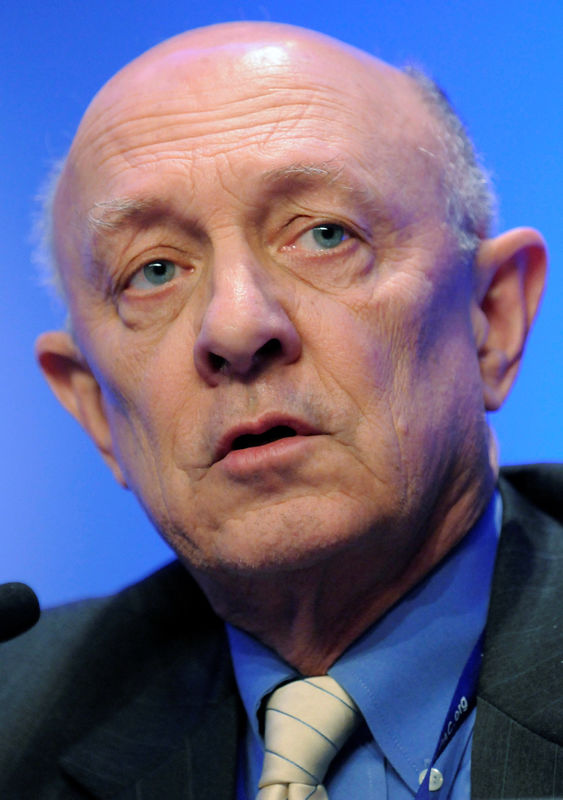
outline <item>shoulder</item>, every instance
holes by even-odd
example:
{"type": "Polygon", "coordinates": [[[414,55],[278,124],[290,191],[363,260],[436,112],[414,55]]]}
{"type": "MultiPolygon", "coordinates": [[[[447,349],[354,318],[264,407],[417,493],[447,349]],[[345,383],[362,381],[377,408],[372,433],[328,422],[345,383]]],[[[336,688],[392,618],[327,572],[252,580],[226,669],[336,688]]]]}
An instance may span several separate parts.
{"type": "Polygon", "coordinates": [[[45,611],[36,625],[28,632],[0,646],[0,669],[3,673],[14,662],[21,659],[20,668],[24,669],[40,663],[42,680],[53,666],[57,670],[68,660],[76,657],[87,658],[91,666],[95,666],[101,658],[118,660],[124,652],[141,655],[142,651],[151,651],[157,645],[173,646],[174,641],[183,641],[189,635],[195,645],[202,633],[211,631],[219,624],[202,593],[178,562],[172,562],[140,581],[111,596],[79,601],[45,611]]]}
{"type": "Polygon", "coordinates": [[[530,726],[536,733],[552,742],[561,742],[563,738],[561,722],[563,711],[563,608],[561,602],[561,587],[563,583],[563,526],[561,522],[561,493],[563,489],[563,467],[555,464],[508,468],[502,471],[499,486],[503,501],[503,521],[493,581],[486,632],[485,655],[481,677],[481,695],[521,725],[530,726]]]}
{"type": "Polygon", "coordinates": [[[176,693],[189,702],[190,692],[199,692],[211,668],[228,670],[228,651],[222,625],[195,584],[178,562],[174,562],[147,578],[110,597],[82,601],[46,611],[36,626],[21,636],[0,646],[0,702],[3,722],[0,732],[0,773],[10,769],[11,763],[27,751],[36,754],[42,750],[60,750],[112,713],[119,704],[125,706],[135,698],[161,692],[176,693]]]}
{"type": "Polygon", "coordinates": [[[491,603],[492,619],[489,624],[503,630],[509,624],[516,631],[523,630],[525,620],[529,631],[529,638],[533,638],[533,625],[537,624],[537,629],[544,637],[549,629],[560,645],[563,632],[562,606],[559,598],[563,581],[563,512],[561,500],[563,489],[563,465],[544,465],[503,468],[499,482],[503,503],[503,514],[501,534],[493,583],[491,603]]]}
{"type": "Polygon", "coordinates": [[[492,590],[491,608],[499,618],[498,623],[512,621],[520,629],[525,617],[518,617],[519,611],[526,612],[526,619],[531,622],[535,618],[543,631],[547,620],[552,621],[552,628],[560,637],[561,629],[556,627],[561,620],[562,605],[558,600],[563,579],[563,529],[561,496],[563,491],[563,467],[557,464],[505,468],[501,473],[499,485],[503,501],[503,514],[501,534],[492,590]]]}
{"type": "Polygon", "coordinates": [[[510,516],[521,514],[526,515],[532,507],[555,522],[563,526],[563,464],[556,464],[552,463],[505,467],[501,469],[499,484],[505,505],[507,505],[510,516]]]}
{"type": "Polygon", "coordinates": [[[525,585],[540,584],[544,587],[559,584],[563,576],[563,466],[554,463],[516,467],[508,467],[501,470],[499,486],[503,502],[503,514],[501,536],[497,561],[496,577],[515,572],[520,575],[525,585]]]}
{"type": "Polygon", "coordinates": [[[563,625],[561,595],[563,580],[563,533],[560,498],[563,487],[563,467],[556,464],[503,468],[499,481],[503,504],[503,521],[492,587],[482,666],[479,683],[472,755],[472,798],[561,797],[563,776],[556,766],[560,763],[563,738],[563,625]]]}

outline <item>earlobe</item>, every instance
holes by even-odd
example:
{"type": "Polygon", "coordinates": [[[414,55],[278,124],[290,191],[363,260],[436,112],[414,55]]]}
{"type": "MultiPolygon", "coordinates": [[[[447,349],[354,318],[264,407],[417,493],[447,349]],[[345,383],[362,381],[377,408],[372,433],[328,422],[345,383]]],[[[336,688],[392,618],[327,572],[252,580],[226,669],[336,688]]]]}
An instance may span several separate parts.
{"type": "Polygon", "coordinates": [[[100,387],[78,347],[69,333],[62,331],[51,331],[38,336],[35,348],[36,356],[42,371],[50,387],[62,405],[82,426],[93,440],[118,482],[126,488],[127,484],[114,452],[113,442],[100,387]]]}
{"type": "Polygon", "coordinates": [[[476,284],[476,306],[473,317],[473,328],[477,346],[483,384],[485,406],[487,410],[496,410],[502,405],[515,379],[530,328],[538,309],[545,281],[547,258],[544,240],[537,231],[527,228],[518,228],[482,243],[477,254],[475,270],[476,284]]]}

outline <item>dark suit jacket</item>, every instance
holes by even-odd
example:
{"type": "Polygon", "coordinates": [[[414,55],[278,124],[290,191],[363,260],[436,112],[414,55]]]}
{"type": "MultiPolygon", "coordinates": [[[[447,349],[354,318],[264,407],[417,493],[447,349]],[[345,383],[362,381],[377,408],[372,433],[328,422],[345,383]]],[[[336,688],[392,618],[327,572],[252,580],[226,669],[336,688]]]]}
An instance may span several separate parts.
{"type": "MultiPolygon", "coordinates": [[[[77,800],[81,798],[113,798],[123,800],[234,800],[237,748],[243,719],[223,627],[198,589],[177,562],[111,598],[78,603],[48,612],[34,629],[0,648],[0,797],[9,800],[77,800]]],[[[473,745],[473,798],[563,798],[561,644],[561,591],[563,572],[563,536],[560,499],[563,486],[563,467],[544,467],[506,471],[501,483],[504,502],[503,529],[493,586],[473,745]]]]}

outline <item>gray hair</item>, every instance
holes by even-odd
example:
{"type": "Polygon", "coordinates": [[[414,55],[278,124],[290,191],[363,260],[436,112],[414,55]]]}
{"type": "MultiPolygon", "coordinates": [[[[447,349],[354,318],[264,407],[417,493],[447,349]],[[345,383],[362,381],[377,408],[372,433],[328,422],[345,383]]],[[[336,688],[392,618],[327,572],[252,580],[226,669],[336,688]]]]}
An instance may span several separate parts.
{"type": "Polygon", "coordinates": [[[66,156],[54,161],[35,199],[37,211],[34,216],[32,234],[33,247],[32,256],[33,262],[36,268],[40,284],[48,290],[51,295],[66,307],[66,300],[65,291],[54,245],[54,203],[57,187],[66,162],[66,156]]]}
{"type": "Polygon", "coordinates": [[[442,179],[446,206],[446,221],[456,236],[461,256],[472,257],[482,239],[490,235],[496,218],[497,201],[489,174],[484,167],[466,128],[444,90],[420,68],[408,64],[402,71],[412,79],[414,87],[438,124],[437,135],[444,152],[442,157],[443,167],[442,179]]]}
{"type": "MultiPolygon", "coordinates": [[[[487,171],[482,165],[465,127],[445,93],[425,72],[409,64],[402,71],[408,76],[437,123],[437,137],[445,153],[428,155],[442,159],[443,165],[442,179],[446,206],[446,222],[456,237],[460,258],[464,261],[472,259],[481,240],[489,235],[495,218],[496,200],[487,171]]],[[[67,158],[62,158],[54,164],[37,198],[39,208],[34,225],[34,261],[38,269],[40,282],[66,306],[66,299],[64,286],[54,247],[53,214],[54,197],[67,158]]]]}

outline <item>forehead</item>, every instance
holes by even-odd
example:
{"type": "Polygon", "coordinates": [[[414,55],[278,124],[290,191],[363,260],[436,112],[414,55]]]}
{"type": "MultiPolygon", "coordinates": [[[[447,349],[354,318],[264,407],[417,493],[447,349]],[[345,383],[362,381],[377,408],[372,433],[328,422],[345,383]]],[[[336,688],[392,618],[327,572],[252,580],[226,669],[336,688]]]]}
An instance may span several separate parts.
{"type": "Polygon", "coordinates": [[[94,205],[123,197],[154,195],[157,185],[164,196],[175,185],[179,190],[197,187],[198,200],[210,202],[227,187],[239,189],[243,184],[264,185],[254,179],[293,164],[334,163],[337,168],[345,164],[356,174],[359,184],[368,179],[381,195],[402,192],[407,182],[412,183],[411,202],[415,203],[423,185],[428,193],[428,182],[423,174],[434,169],[432,150],[436,150],[434,123],[408,78],[394,69],[352,49],[317,39],[288,38],[234,44],[230,41],[211,45],[208,41],[149,53],[118,74],[95,98],[76,136],[63,178],[66,210],[85,218],[94,205]]]}

